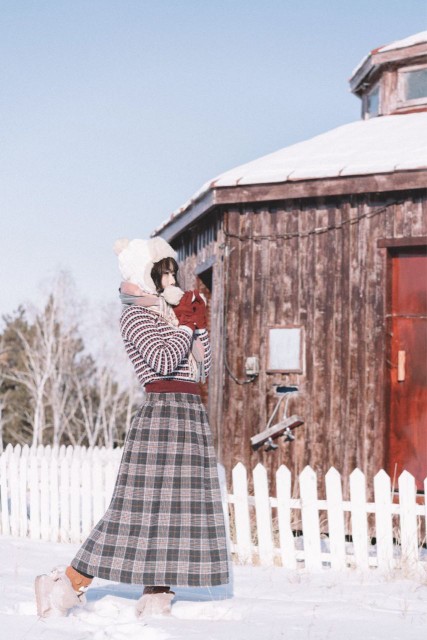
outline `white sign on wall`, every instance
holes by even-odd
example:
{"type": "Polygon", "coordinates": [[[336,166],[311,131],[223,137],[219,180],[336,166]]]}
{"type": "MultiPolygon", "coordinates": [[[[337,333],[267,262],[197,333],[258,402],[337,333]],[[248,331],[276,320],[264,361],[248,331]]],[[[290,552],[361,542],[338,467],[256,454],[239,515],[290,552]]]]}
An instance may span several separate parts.
{"type": "Polygon", "coordinates": [[[268,371],[293,372],[303,373],[304,368],[304,353],[303,334],[302,327],[290,327],[288,328],[280,327],[269,328],[269,352],[268,371]]]}

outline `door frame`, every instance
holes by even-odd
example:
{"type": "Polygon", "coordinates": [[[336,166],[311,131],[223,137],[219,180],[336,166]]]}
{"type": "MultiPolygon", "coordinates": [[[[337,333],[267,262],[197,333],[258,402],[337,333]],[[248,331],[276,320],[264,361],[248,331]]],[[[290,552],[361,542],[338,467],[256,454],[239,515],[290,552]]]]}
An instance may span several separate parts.
{"type": "MultiPolygon", "coordinates": [[[[388,429],[390,424],[391,392],[391,385],[389,371],[389,367],[394,365],[387,362],[391,358],[390,349],[391,341],[387,338],[391,329],[392,319],[388,314],[391,312],[392,302],[392,259],[400,250],[427,247],[427,236],[420,236],[418,237],[388,238],[378,239],[377,244],[378,248],[386,250],[385,263],[385,300],[383,324],[384,328],[384,373],[383,408],[385,420],[383,435],[383,468],[388,473],[388,460],[389,452],[388,429]]],[[[397,477],[395,480],[394,492],[398,492],[397,477]]],[[[391,477],[392,484],[395,478],[391,477]]]]}

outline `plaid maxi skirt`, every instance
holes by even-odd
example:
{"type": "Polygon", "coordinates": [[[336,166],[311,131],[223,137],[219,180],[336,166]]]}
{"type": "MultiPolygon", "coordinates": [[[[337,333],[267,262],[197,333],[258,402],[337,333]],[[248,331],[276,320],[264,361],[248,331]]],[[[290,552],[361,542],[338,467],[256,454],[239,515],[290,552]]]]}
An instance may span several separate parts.
{"type": "Polygon", "coordinates": [[[110,506],[103,517],[96,525],[71,562],[74,568],[90,575],[121,582],[148,585],[205,586],[225,584],[229,582],[229,561],[216,458],[206,412],[199,395],[185,393],[147,393],[146,398],[133,420],[125,441],[123,453],[110,506]]]}

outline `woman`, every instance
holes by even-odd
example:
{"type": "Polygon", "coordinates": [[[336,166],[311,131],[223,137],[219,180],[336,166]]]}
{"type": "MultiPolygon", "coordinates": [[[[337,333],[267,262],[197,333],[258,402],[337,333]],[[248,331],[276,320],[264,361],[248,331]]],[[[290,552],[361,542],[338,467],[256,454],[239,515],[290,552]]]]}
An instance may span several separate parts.
{"type": "Polygon", "coordinates": [[[111,503],[104,516],[92,531],[64,573],[57,570],[36,579],[38,615],[66,614],[68,608],[84,602],[84,593],[94,576],[126,583],[145,584],[144,592],[137,604],[137,616],[169,612],[174,594],[168,585],[187,586],[211,586],[229,583],[226,537],[215,455],[206,413],[201,400],[199,383],[209,372],[211,354],[206,324],[206,307],[198,291],[182,293],[176,284],[177,265],[173,249],[161,237],[150,240],[119,241],[115,246],[123,279],[120,291],[122,302],[121,331],[125,347],[139,380],[145,388],[146,396],[133,421],[125,442],[123,454],[111,503]]]}

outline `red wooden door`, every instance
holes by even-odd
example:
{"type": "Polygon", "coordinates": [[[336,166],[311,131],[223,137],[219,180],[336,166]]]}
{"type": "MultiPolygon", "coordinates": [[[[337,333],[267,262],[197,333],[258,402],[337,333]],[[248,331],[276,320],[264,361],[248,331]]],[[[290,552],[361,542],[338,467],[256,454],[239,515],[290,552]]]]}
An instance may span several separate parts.
{"type": "Polygon", "coordinates": [[[388,363],[389,375],[389,396],[388,419],[389,428],[388,451],[388,472],[392,478],[399,475],[405,469],[415,476],[418,490],[423,490],[423,482],[427,475],[427,248],[421,247],[393,250],[390,259],[391,274],[390,289],[390,301],[388,319],[389,333],[388,363]]]}

